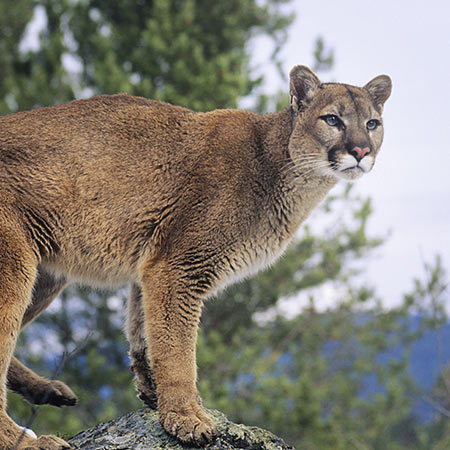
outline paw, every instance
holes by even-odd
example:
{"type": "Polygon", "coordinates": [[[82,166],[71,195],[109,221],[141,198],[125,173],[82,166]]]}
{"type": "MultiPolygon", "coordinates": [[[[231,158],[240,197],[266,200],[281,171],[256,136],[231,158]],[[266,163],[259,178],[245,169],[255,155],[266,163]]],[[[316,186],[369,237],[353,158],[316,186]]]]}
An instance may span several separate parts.
{"type": "Polygon", "coordinates": [[[73,392],[66,384],[60,381],[56,380],[52,380],[49,384],[47,392],[47,403],[56,406],[73,406],[77,404],[78,400],[77,396],[73,392]]]}
{"type": "Polygon", "coordinates": [[[48,435],[46,436],[42,436],[37,439],[27,439],[16,448],[19,450],[68,450],[72,448],[67,442],[55,436],[48,435]]]}
{"type": "Polygon", "coordinates": [[[157,397],[155,392],[146,393],[138,389],[138,393],[137,397],[149,408],[153,410],[157,410],[157,397]]]}
{"type": "Polygon", "coordinates": [[[164,414],[161,414],[161,422],[166,431],[176,437],[181,441],[185,443],[193,443],[202,447],[217,436],[217,430],[215,425],[207,413],[197,404],[192,407],[184,408],[180,411],[171,410],[164,414]]]}
{"type": "Polygon", "coordinates": [[[45,380],[45,383],[40,383],[39,386],[35,386],[33,389],[21,392],[27,400],[34,404],[49,404],[60,407],[61,406],[73,406],[78,402],[78,398],[68,386],[62,382],[57,380],[45,380]]]}

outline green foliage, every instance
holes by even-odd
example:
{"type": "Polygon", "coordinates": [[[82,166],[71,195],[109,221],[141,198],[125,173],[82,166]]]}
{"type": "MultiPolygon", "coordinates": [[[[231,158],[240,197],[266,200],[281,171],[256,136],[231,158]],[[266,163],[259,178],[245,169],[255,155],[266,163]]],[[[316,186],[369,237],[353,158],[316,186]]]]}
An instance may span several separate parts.
{"type": "Polygon", "coordinates": [[[62,59],[65,52],[62,9],[66,5],[64,1],[53,2],[49,1],[39,2],[23,0],[12,2],[0,2],[0,62],[1,71],[0,84],[0,114],[42,106],[65,102],[74,98],[73,88],[70,83],[68,74],[62,63],[62,59]],[[40,47],[35,50],[29,49],[24,51],[20,44],[24,39],[27,28],[33,15],[33,7],[37,4],[44,8],[47,15],[47,26],[40,34],[40,47]]]}
{"type": "Polygon", "coordinates": [[[326,449],[370,448],[377,449],[413,448],[419,442],[417,422],[412,413],[412,407],[419,394],[408,374],[410,346],[424,330],[412,330],[407,319],[413,308],[423,304],[426,291],[417,289],[397,308],[386,310],[376,300],[372,291],[363,286],[357,288],[355,280],[360,273],[349,265],[366,256],[368,250],[380,244],[379,239],[369,239],[364,233],[371,206],[366,200],[355,198],[348,189],[342,196],[331,197],[323,206],[335,218],[336,210],[353,208],[352,221],[334,220],[320,236],[312,235],[308,227],[288,250],[279,263],[268,271],[227,290],[219,301],[207,304],[199,349],[200,389],[207,404],[215,405],[235,420],[267,427],[299,448],[326,449]],[[309,298],[309,306],[289,320],[276,309],[281,297],[298,296],[299,291],[309,298]],[[320,288],[331,285],[338,300],[333,308],[320,309],[320,288]],[[402,349],[401,358],[389,357],[395,348],[402,349]],[[379,388],[372,392],[368,388],[375,385],[379,388]],[[263,316],[253,312],[267,312],[263,316]]]}
{"type": "Polygon", "coordinates": [[[5,13],[0,19],[4,42],[0,62],[8,74],[0,79],[0,113],[65,102],[81,95],[123,92],[167,101],[198,110],[206,110],[223,107],[236,107],[238,98],[251,93],[262,79],[251,77],[247,44],[252,37],[263,34],[273,38],[276,50],[285,39],[287,26],[293,21],[293,15],[282,12],[280,8],[290,0],[268,0],[261,2],[253,0],[231,0],[224,2],[212,2],[205,0],[155,0],[137,1],[123,0],[115,2],[100,0],[71,1],[51,0],[29,1],[21,0],[10,5],[3,2],[5,13]],[[41,33],[39,50],[20,51],[20,44],[32,14],[34,4],[45,11],[47,25],[41,33]]]}
{"type": "Polygon", "coordinates": [[[436,345],[440,372],[431,391],[423,394],[423,398],[435,411],[434,417],[425,429],[421,429],[420,440],[423,449],[441,450],[449,448],[450,441],[450,361],[443,358],[445,343],[443,335],[443,325],[448,323],[448,316],[446,312],[449,302],[449,294],[448,290],[449,282],[446,272],[442,265],[441,259],[438,255],[433,264],[424,263],[425,273],[424,280],[415,279],[413,291],[404,297],[409,309],[411,306],[424,318],[422,327],[434,330],[436,337],[436,345]]]}
{"type": "Polygon", "coordinates": [[[82,82],[84,86],[90,87],[93,91],[110,92],[125,91],[138,95],[164,100],[199,110],[205,110],[220,107],[234,107],[238,98],[249,93],[260,80],[253,80],[250,75],[246,43],[256,33],[263,30],[279,41],[292,18],[270,10],[279,2],[267,2],[261,5],[253,1],[232,0],[225,2],[210,2],[206,0],[169,1],[159,0],[131,4],[126,2],[110,2],[100,0],[78,4],[70,21],[74,34],[74,39],[80,44],[77,53],[83,62],[82,82]]]}
{"type": "Polygon", "coordinates": [[[314,71],[323,71],[330,70],[334,63],[334,57],[333,50],[329,49],[326,49],[325,43],[323,37],[318,37],[315,43],[314,56],[315,60],[314,71]]]}

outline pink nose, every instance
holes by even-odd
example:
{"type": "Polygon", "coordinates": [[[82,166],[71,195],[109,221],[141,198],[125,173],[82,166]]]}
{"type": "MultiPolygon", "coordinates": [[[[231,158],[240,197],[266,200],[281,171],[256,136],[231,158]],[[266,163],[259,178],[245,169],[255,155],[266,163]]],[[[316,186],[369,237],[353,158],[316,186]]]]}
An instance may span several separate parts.
{"type": "Polygon", "coordinates": [[[357,146],[355,146],[352,150],[352,154],[355,156],[358,161],[362,159],[366,154],[370,152],[370,148],[369,147],[361,148],[357,146]]]}

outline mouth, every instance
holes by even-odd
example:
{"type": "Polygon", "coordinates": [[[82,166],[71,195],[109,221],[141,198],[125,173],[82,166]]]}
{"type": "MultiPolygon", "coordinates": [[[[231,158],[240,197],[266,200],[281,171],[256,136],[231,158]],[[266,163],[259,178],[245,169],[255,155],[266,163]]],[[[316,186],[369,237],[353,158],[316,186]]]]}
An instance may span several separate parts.
{"type": "Polygon", "coordinates": [[[362,175],[367,172],[361,167],[359,165],[355,165],[355,166],[344,168],[345,169],[334,168],[335,172],[337,176],[338,177],[345,180],[354,180],[362,176],[362,175]]]}
{"type": "Polygon", "coordinates": [[[342,172],[348,172],[352,173],[353,172],[357,172],[359,171],[363,173],[367,172],[363,169],[363,168],[358,165],[355,166],[351,167],[350,167],[343,169],[339,170],[342,172]]]}
{"type": "Polygon", "coordinates": [[[336,177],[346,180],[354,180],[371,171],[374,160],[373,156],[368,155],[359,160],[358,160],[352,155],[347,152],[342,152],[335,151],[328,153],[328,161],[336,177]]]}

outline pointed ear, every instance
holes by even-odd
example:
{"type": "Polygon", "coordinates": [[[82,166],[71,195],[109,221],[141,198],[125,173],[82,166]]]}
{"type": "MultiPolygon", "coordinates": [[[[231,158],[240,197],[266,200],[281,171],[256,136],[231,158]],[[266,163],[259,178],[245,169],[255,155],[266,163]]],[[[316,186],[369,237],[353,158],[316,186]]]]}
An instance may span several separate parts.
{"type": "Polygon", "coordinates": [[[299,111],[302,107],[303,104],[309,102],[321,84],[319,79],[308,67],[299,65],[293,68],[290,73],[290,98],[291,106],[295,111],[299,111]]]}
{"type": "Polygon", "coordinates": [[[389,97],[391,93],[392,87],[392,82],[389,76],[385,75],[379,75],[367,83],[364,87],[368,92],[373,101],[378,107],[382,108],[385,102],[389,97]]]}

